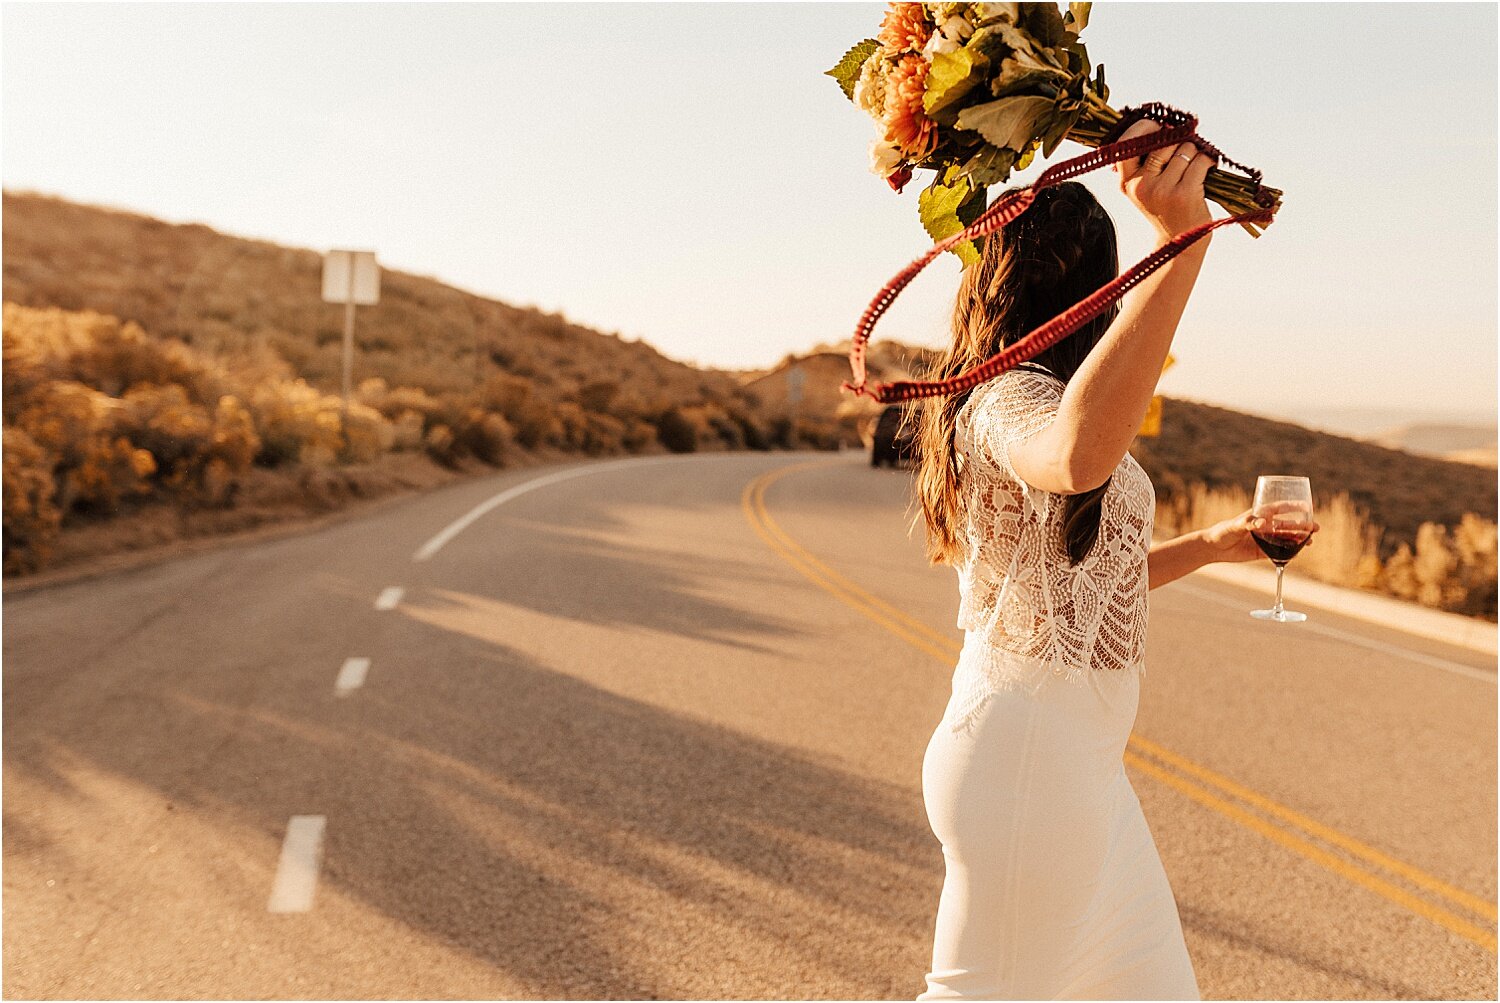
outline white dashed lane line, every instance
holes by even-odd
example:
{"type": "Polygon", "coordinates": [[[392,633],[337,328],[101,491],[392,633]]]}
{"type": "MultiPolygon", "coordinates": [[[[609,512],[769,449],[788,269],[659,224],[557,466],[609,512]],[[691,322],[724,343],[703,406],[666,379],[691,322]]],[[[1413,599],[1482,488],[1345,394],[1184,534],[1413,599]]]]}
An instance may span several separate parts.
{"type": "Polygon", "coordinates": [[[368,657],[352,657],[345,660],[336,680],[335,687],[337,695],[342,696],[363,685],[371,662],[368,657]]]}
{"type": "Polygon", "coordinates": [[[267,909],[273,913],[301,913],[311,909],[319,871],[326,817],[321,815],[293,815],[289,821],[273,886],[267,909]]]}
{"type": "Polygon", "coordinates": [[[400,602],[404,595],[404,588],[397,586],[389,586],[382,590],[374,604],[376,610],[385,611],[394,609],[400,602]]]}

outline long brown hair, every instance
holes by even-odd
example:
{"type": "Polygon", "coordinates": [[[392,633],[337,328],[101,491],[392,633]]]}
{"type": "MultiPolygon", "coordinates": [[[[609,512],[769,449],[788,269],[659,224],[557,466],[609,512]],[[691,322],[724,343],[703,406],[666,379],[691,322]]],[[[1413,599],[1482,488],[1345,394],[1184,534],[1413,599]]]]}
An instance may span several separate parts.
{"type": "MultiPolygon", "coordinates": [[[[1119,265],[1114,223],[1086,186],[1071,181],[1043,188],[1030,208],[982,243],[980,260],[965,268],[954,308],[951,345],[922,378],[943,379],[971,368],[1087,296],[1117,276],[1119,265]]],[[[916,494],[926,521],[927,555],[931,564],[957,564],[964,557],[963,508],[953,442],[956,416],[972,391],[921,399],[917,416],[920,459],[916,474],[916,494]]],[[[1111,481],[1084,493],[1067,495],[1062,525],[1065,547],[1071,565],[1083,560],[1097,539],[1102,501],[1111,481]]],[[[1114,306],[1071,335],[1034,356],[1031,360],[1067,383],[1118,314],[1114,306]]]]}

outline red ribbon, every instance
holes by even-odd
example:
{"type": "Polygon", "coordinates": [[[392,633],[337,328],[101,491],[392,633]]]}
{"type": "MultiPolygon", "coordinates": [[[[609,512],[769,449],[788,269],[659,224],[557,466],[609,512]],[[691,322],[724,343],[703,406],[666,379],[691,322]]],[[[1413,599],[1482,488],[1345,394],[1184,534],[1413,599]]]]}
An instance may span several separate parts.
{"type": "Polygon", "coordinates": [[[1123,296],[1132,287],[1214,229],[1233,223],[1270,223],[1274,213],[1272,194],[1261,185],[1261,172],[1229,160],[1216,147],[1196,135],[1197,117],[1159,103],[1125,109],[1110,135],[1119,135],[1133,122],[1145,117],[1161,123],[1162,129],[1126,140],[1108,142],[1085,154],[1054,165],[1027,186],[997,200],[966,229],[940,241],[896,275],[881,290],[863,313],[853,335],[849,356],[854,380],[844,382],[841,388],[887,403],[965,391],[1032,357],[1071,334],[1123,296]],[[1255,201],[1263,208],[1206,223],[1172,238],[1139,263],[1080,302],[981,363],[948,379],[937,381],[897,381],[866,386],[865,347],[876,323],[912,279],[936,257],[965,241],[987,236],[1025,212],[1041,189],[1108,165],[1191,140],[1217,162],[1222,160],[1246,172],[1256,185],[1255,201]]]}

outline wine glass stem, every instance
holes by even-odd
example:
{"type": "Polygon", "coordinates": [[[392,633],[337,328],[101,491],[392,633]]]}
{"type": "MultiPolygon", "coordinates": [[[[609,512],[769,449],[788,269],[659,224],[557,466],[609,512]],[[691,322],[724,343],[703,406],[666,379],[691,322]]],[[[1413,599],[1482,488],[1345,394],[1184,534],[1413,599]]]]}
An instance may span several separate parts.
{"type": "Polygon", "coordinates": [[[1276,595],[1273,610],[1278,615],[1283,611],[1282,598],[1282,581],[1285,564],[1277,564],[1276,567],[1277,576],[1276,581],[1276,595]]]}

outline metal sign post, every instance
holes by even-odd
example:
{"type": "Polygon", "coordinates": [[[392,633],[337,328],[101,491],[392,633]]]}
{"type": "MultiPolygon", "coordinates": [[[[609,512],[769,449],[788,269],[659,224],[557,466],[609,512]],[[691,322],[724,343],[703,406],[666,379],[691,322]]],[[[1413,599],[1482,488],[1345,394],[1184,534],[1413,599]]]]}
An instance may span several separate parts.
{"type": "Polygon", "coordinates": [[[341,426],[347,445],[349,404],[352,394],[355,305],[377,305],[379,295],[379,269],[373,251],[331,250],[325,254],[323,274],[322,297],[325,302],[345,304],[343,337],[341,426]]]}

